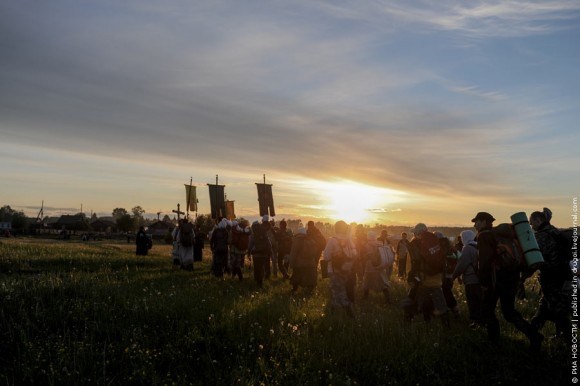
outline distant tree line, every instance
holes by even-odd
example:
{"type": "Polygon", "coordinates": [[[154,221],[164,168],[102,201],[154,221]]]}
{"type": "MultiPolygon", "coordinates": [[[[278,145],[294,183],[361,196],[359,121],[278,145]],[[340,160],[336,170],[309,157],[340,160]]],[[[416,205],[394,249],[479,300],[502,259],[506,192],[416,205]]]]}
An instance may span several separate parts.
{"type": "MultiPolygon", "coordinates": [[[[141,226],[147,226],[158,220],[146,219],[144,216],[146,212],[141,206],[136,205],[129,212],[127,209],[118,207],[113,209],[111,214],[114,222],[120,232],[132,232],[136,230],[141,226]]],[[[32,227],[31,220],[21,211],[14,210],[9,205],[5,205],[0,208],[0,222],[10,222],[13,230],[20,232],[25,232],[32,227]]],[[[393,225],[388,226],[376,223],[374,226],[364,225],[365,231],[378,231],[386,229],[391,237],[399,238],[402,232],[410,233],[410,227],[393,225]]],[[[193,219],[200,227],[202,232],[209,233],[213,228],[215,224],[215,220],[211,218],[211,214],[202,214],[193,219]]],[[[90,219],[83,213],[80,212],[74,215],[81,220],[76,226],[76,230],[83,231],[92,231],[91,223],[99,218],[94,212],[90,219]]],[[[463,230],[469,228],[453,227],[430,227],[430,231],[439,231],[449,237],[455,237],[463,230]]],[[[333,224],[326,222],[324,223],[319,221],[314,224],[318,228],[327,236],[333,235],[333,224]]],[[[289,228],[295,233],[300,226],[307,226],[299,219],[285,219],[289,228]]],[[[174,220],[167,214],[160,220],[172,224],[174,220]]],[[[356,226],[356,223],[351,223],[352,227],[356,226]]],[[[277,219],[276,224],[282,219],[277,219]]],[[[244,220],[241,217],[238,221],[244,220]]],[[[46,221],[48,217],[43,218],[46,221]]]]}

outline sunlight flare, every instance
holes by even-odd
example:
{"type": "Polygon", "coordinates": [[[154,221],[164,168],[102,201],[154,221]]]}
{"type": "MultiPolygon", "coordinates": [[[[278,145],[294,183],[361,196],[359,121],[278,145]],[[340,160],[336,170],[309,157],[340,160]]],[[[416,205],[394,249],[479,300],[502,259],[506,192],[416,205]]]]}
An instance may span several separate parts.
{"type": "Polygon", "coordinates": [[[313,188],[320,193],[320,199],[326,216],[333,219],[361,223],[372,221],[377,215],[398,210],[391,208],[393,204],[398,203],[404,200],[405,193],[400,191],[363,184],[347,180],[342,180],[334,182],[318,181],[313,183],[313,188]]]}

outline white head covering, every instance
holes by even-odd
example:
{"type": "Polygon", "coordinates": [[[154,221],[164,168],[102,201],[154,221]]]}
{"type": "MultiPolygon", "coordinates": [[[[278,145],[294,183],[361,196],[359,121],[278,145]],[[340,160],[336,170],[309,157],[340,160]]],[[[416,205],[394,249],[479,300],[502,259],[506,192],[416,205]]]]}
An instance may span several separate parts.
{"type": "Polygon", "coordinates": [[[460,233],[461,238],[463,245],[468,245],[468,243],[474,241],[475,237],[475,233],[473,231],[469,230],[465,230],[460,233]]]}
{"type": "Polygon", "coordinates": [[[228,224],[228,220],[225,218],[224,218],[219,222],[218,227],[219,228],[225,229],[226,228],[228,224]]]}
{"type": "Polygon", "coordinates": [[[307,234],[307,230],[303,227],[299,227],[296,232],[298,233],[296,234],[301,234],[305,235],[307,234]]]}
{"type": "Polygon", "coordinates": [[[262,222],[268,222],[269,220],[269,216],[267,215],[263,215],[262,220],[262,222]]]}

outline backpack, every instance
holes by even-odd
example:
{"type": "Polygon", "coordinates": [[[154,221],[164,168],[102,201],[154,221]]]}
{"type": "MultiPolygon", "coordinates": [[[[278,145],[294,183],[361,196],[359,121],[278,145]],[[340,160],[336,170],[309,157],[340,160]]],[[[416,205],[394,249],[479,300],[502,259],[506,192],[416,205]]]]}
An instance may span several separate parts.
{"type": "Polygon", "coordinates": [[[278,246],[278,250],[283,254],[287,254],[290,253],[292,245],[292,240],[293,236],[290,230],[287,230],[289,229],[283,230],[280,229],[276,231],[275,238],[277,242],[278,246]]]}
{"type": "Polygon", "coordinates": [[[271,250],[271,245],[267,235],[266,230],[263,224],[253,224],[251,227],[254,245],[254,253],[264,253],[268,254],[271,250]]]}
{"type": "Polygon", "coordinates": [[[339,243],[340,248],[339,253],[332,257],[331,262],[332,260],[332,267],[335,272],[342,272],[346,273],[351,271],[354,261],[354,259],[350,257],[345,253],[344,248],[348,245],[348,241],[336,238],[339,243]],[[343,245],[346,243],[347,245],[343,245]]]}
{"type": "Polygon", "coordinates": [[[325,248],[327,243],[326,240],[322,234],[319,230],[315,228],[316,229],[312,230],[308,229],[307,232],[308,237],[312,238],[315,242],[318,250],[318,254],[320,254],[325,248]]]}
{"type": "Polygon", "coordinates": [[[491,231],[497,243],[496,252],[497,260],[495,262],[500,269],[505,269],[509,271],[521,271],[527,266],[522,248],[516,236],[515,230],[513,225],[508,223],[502,223],[493,228],[491,231]]]}
{"type": "Polygon", "coordinates": [[[302,254],[307,262],[309,262],[313,267],[317,265],[320,254],[316,241],[312,238],[307,235],[304,239],[302,254]]]}
{"type": "Polygon", "coordinates": [[[249,243],[249,235],[244,232],[242,229],[242,231],[236,230],[238,229],[233,229],[231,234],[232,236],[232,245],[237,249],[242,251],[247,250],[249,243]]]}
{"type": "Polygon", "coordinates": [[[559,229],[555,228],[548,232],[554,239],[558,246],[558,250],[559,256],[564,258],[567,262],[573,260],[573,254],[575,249],[573,249],[574,242],[573,241],[573,228],[563,229],[559,229]]]}
{"type": "Polygon", "coordinates": [[[228,232],[226,229],[222,228],[218,228],[216,229],[215,229],[212,235],[212,246],[215,250],[215,252],[227,252],[228,250],[228,232]]]}
{"type": "Polygon", "coordinates": [[[189,222],[185,222],[180,225],[179,236],[181,245],[185,247],[189,247],[193,246],[194,242],[193,226],[189,222]]]}
{"type": "Polygon", "coordinates": [[[424,232],[421,236],[420,243],[421,241],[421,254],[424,262],[423,266],[425,274],[432,275],[443,273],[445,266],[446,252],[441,248],[441,244],[438,237],[434,234],[430,232],[424,232]]]}

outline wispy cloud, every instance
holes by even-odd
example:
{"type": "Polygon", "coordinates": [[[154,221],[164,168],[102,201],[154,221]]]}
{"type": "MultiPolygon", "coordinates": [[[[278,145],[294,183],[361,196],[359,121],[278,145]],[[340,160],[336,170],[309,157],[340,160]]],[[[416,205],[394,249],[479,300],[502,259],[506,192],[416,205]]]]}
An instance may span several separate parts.
{"type": "Polygon", "coordinates": [[[498,38],[531,36],[547,34],[564,29],[570,29],[577,28],[577,21],[580,14],[580,4],[575,1],[511,1],[494,0],[474,3],[458,3],[454,1],[439,1],[381,2],[363,5],[362,7],[345,5],[341,6],[331,5],[320,7],[338,18],[361,20],[379,25],[385,24],[385,19],[399,27],[409,25],[423,26],[465,34],[467,36],[481,38],[494,37],[498,38]]]}

